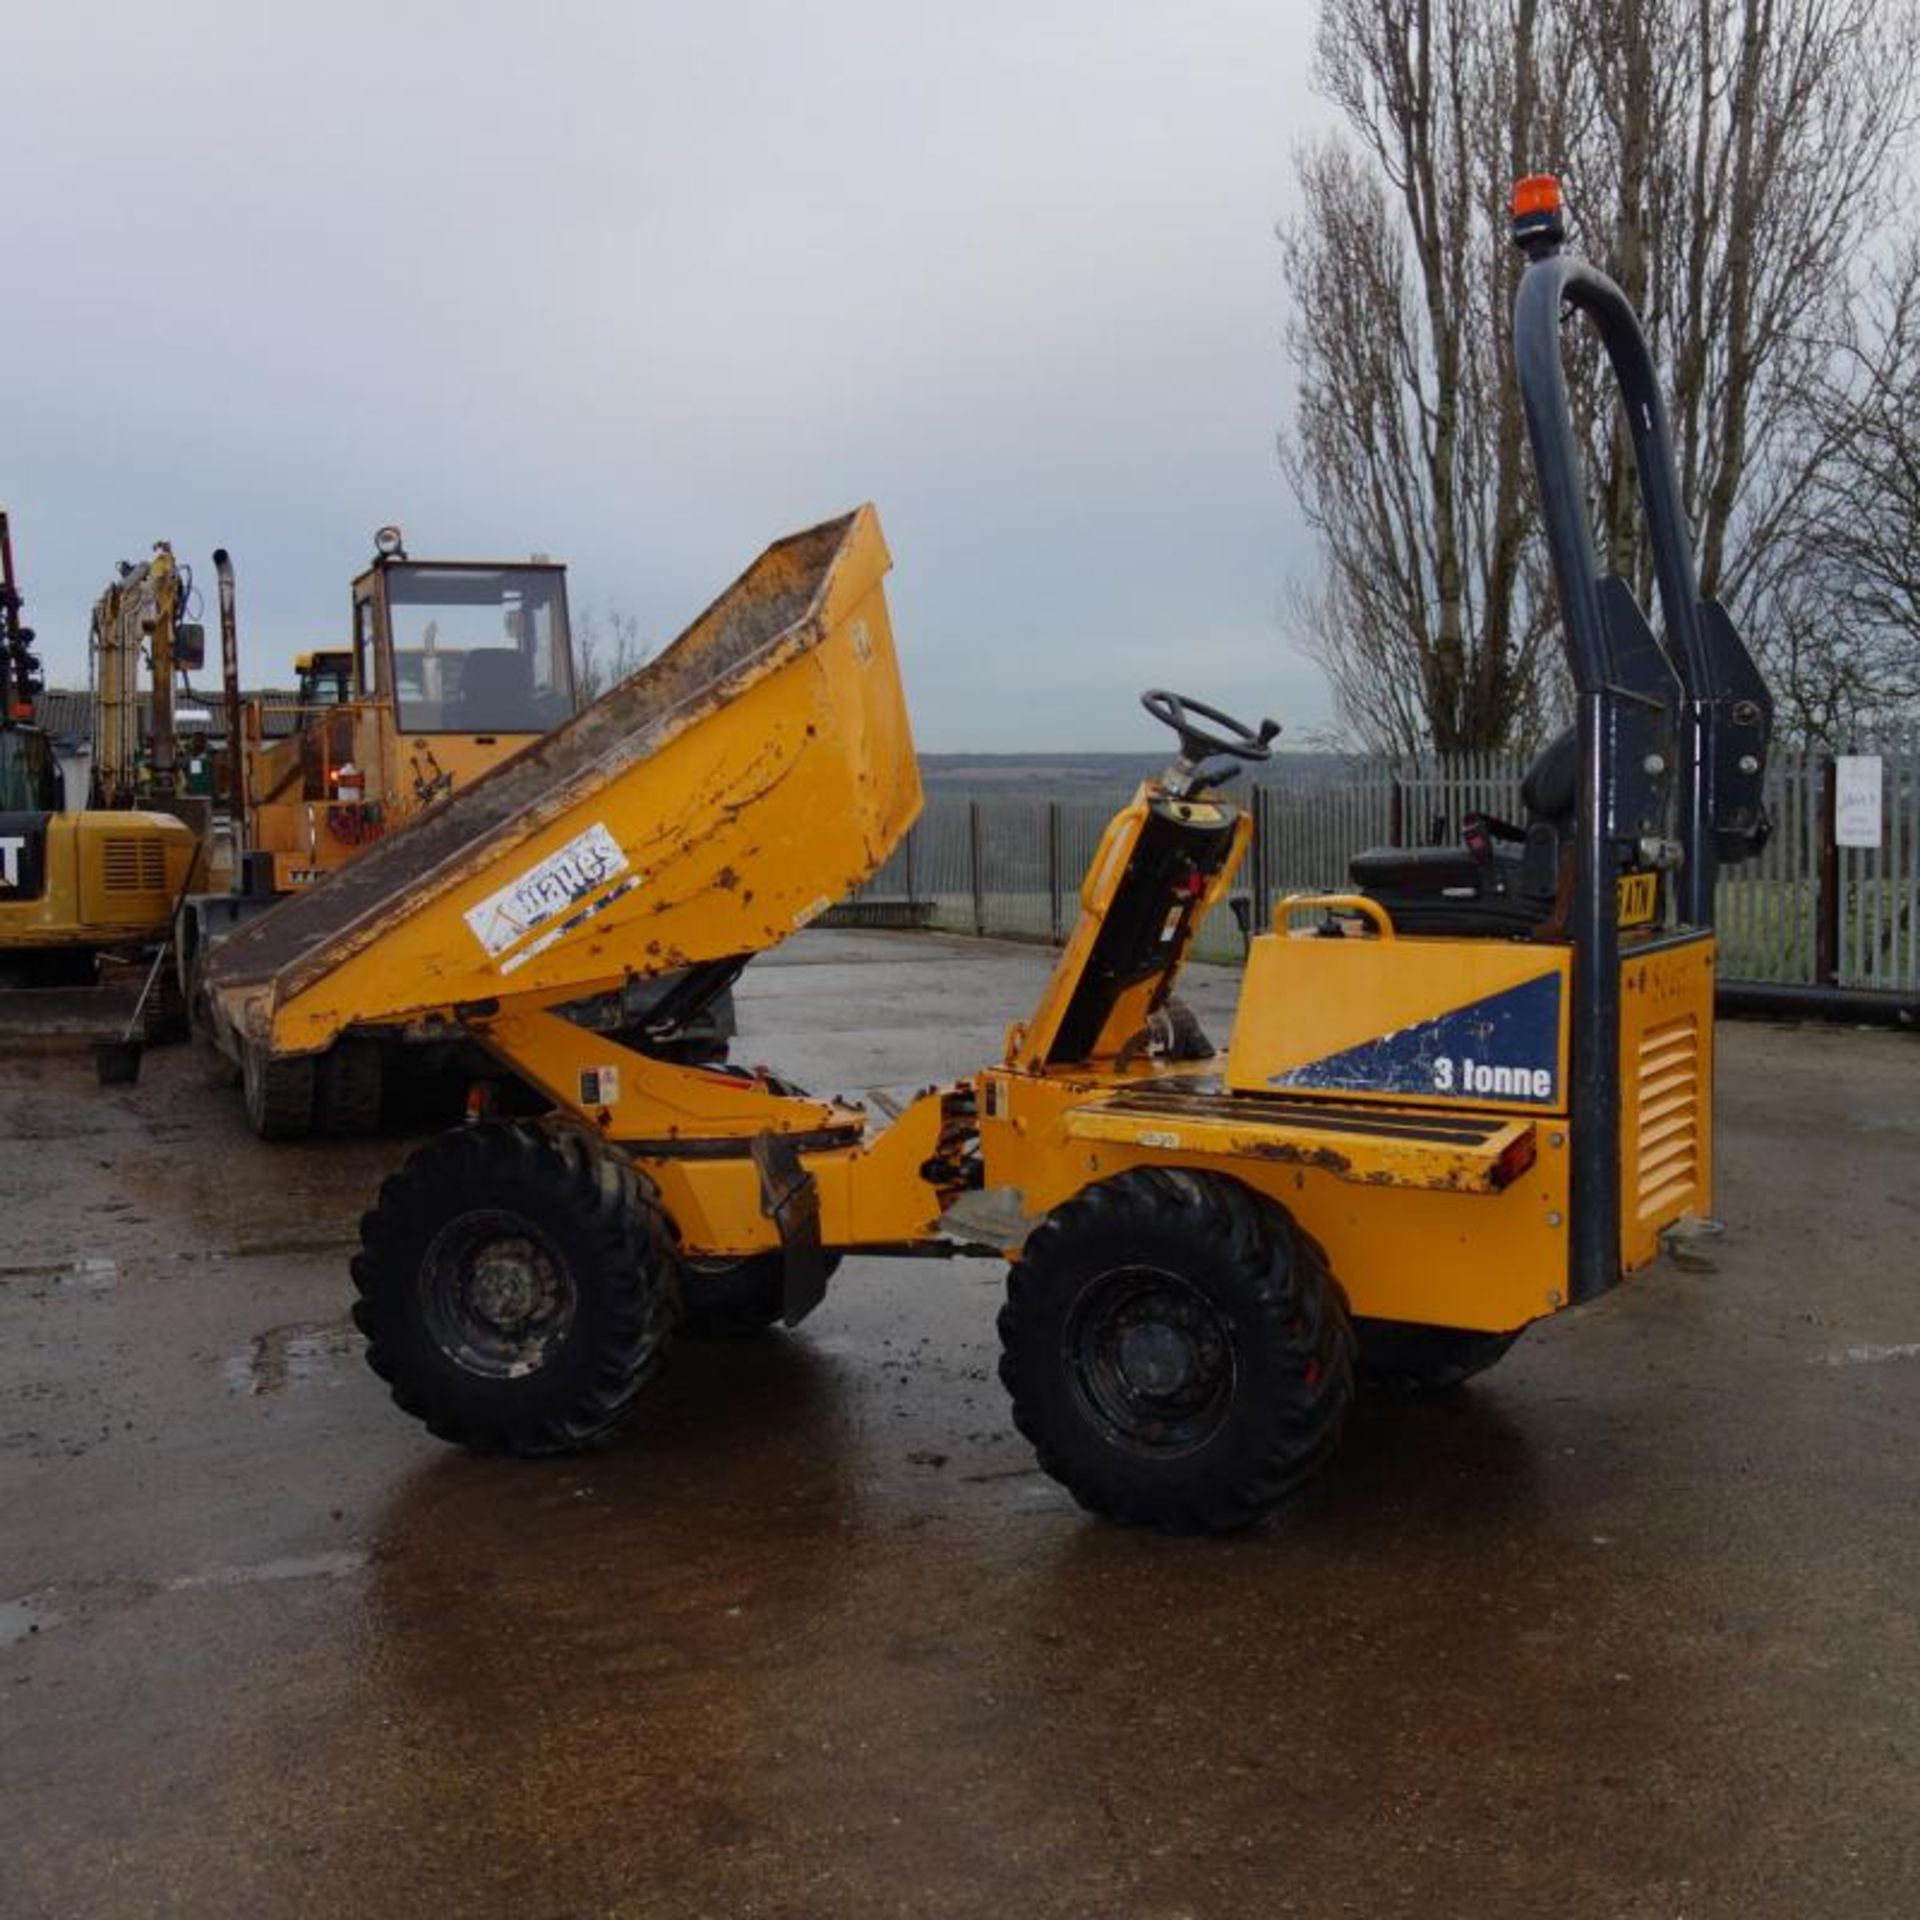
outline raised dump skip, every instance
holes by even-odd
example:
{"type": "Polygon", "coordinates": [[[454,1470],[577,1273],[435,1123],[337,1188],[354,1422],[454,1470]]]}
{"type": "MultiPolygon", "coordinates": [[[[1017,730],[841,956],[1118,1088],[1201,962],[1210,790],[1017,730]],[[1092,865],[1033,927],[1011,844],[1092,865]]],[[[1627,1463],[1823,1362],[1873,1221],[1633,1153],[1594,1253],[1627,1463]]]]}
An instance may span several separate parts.
{"type": "Polygon", "coordinates": [[[225,1016],[278,1051],[311,1051],[350,1024],[392,1022],[507,993],[575,991],[771,946],[875,871],[920,810],[920,787],[881,587],[888,560],[875,513],[867,507],[774,544],[659,657],[564,725],[381,841],[348,866],[236,933],[213,954],[206,979],[225,1016]]]}

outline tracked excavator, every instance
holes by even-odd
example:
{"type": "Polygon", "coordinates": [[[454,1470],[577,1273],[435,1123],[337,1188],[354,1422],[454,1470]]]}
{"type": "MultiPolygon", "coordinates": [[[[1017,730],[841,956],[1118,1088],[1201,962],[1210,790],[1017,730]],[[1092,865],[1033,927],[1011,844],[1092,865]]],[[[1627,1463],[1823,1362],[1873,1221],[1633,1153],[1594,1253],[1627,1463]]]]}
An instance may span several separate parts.
{"type": "Polygon", "coordinates": [[[68,795],[51,738],[35,719],[43,682],[31,628],[25,624],[7,513],[0,509],[0,1034],[114,1033],[138,1018],[157,1028],[177,1010],[172,997],[141,992],[150,957],[170,938],[175,911],[199,864],[201,841],[193,826],[165,809],[163,796],[152,791],[104,796],[68,795]]]}

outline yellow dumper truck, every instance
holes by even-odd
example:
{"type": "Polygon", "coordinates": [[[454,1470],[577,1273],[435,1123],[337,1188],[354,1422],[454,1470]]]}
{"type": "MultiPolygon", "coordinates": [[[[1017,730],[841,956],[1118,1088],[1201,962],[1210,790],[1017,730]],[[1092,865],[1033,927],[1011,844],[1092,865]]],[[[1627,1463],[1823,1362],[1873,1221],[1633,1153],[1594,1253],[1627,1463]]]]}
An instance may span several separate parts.
{"type": "Polygon", "coordinates": [[[478,1086],[471,1121],[416,1151],[366,1214],[353,1274],[369,1359],[400,1405],[442,1437],[483,1451],[562,1452],[609,1432],[635,1404],[679,1321],[799,1320],[819,1302],[840,1255],[987,1252],[1010,1260],[1000,1374],[1044,1468],[1098,1513],[1177,1530],[1233,1528],[1269,1510],[1329,1457],[1362,1367],[1440,1385],[1491,1363],[1528,1323],[1610,1289],[1712,1204],[1713,868],[1758,844],[1769,703],[1732,625],[1697,593],[1662,409],[1639,326],[1616,287],[1561,250],[1557,206],[1522,206],[1519,368],[1565,620],[1577,724],[1535,767],[1522,824],[1483,823],[1462,847],[1362,854],[1349,894],[1288,902],[1251,952],[1230,1047],[1196,1060],[1166,1013],[1199,923],[1226,894],[1249,832],[1225,785],[1273,736],[1160,689],[1146,703],[1177,735],[1174,758],[1111,822],[1082,885],[1079,918],[1039,1003],[990,1066],[921,1096],[891,1120],[678,1049],[703,1000],[877,869],[917,814],[921,794],[882,586],[888,556],[870,508],[777,543],[644,672],[272,916],[270,947],[222,949],[209,973],[227,1017],[276,1058],[300,1058],[358,1031],[405,1023],[467,1035],[551,1105],[544,1119],[492,1119],[478,1086]],[[1560,359],[1563,309],[1594,321],[1622,387],[1654,542],[1667,639],[1657,643],[1623,583],[1596,576],[1560,359]],[[613,1035],[576,1017],[584,998],[666,971],[679,983],[645,1026],[613,1035]]]}

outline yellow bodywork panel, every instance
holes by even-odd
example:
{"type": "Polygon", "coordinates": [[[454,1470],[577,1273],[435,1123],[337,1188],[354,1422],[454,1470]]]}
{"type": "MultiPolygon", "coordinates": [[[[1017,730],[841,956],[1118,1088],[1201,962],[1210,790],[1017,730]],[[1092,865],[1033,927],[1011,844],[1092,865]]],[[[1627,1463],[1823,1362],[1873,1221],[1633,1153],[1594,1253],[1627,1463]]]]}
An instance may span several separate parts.
{"type": "MultiPolygon", "coordinates": [[[[944,1197],[919,1171],[934,1151],[940,1135],[944,1095],[936,1089],[912,1103],[870,1142],[799,1154],[800,1165],[817,1183],[822,1243],[829,1248],[902,1247],[928,1242],[940,1223],[944,1197]]],[[[734,1255],[768,1250],[780,1244],[774,1223],[763,1211],[758,1171],[745,1156],[722,1159],[650,1157],[642,1150],[634,1159],[653,1180],[685,1250],[702,1255],[734,1255]]]]}
{"type": "Polygon", "coordinates": [[[666,1062],[629,1050],[608,1037],[516,996],[505,1001],[497,1014],[470,1016],[466,1029],[522,1076],[534,1082],[560,1106],[578,1112],[609,1137],[644,1152],[636,1143],[750,1137],[757,1132],[796,1133],[862,1128],[864,1114],[833,1102],[774,1093],[751,1076],[666,1062]]]}
{"type": "Polygon", "coordinates": [[[1708,1217],[1712,1211],[1712,1102],[1716,944],[1711,935],[1697,934],[1622,953],[1620,1082],[1621,1094],[1621,1242],[1623,1270],[1632,1271],[1651,1262],[1660,1252],[1660,1233],[1684,1216],[1708,1217]]]}
{"type": "Polygon", "coordinates": [[[1228,1059],[1227,1082],[1234,1091],[1549,1114],[1566,1112],[1571,952],[1567,947],[1484,939],[1321,937],[1274,932],[1252,942],[1228,1059]]]}
{"type": "Polygon", "coordinates": [[[982,1076],[981,1139],[988,1187],[1015,1189],[1032,1223],[1087,1185],[1143,1166],[1172,1166],[1227,1175],[1280,1203],[1324,1246],[1355,1314],[1489,1331],[1511,1331],[1566,1304],[1569,1137],[1564,1121],[1354,1106],[1340,1124],[1311,1135],[1300,1116],[1323,1102],[1276,1102],[1292,1119],[1219,1118],[1219,1110],[1260,1104],[1224,1098],[1188,1071],[1115,1085],[1084,1076],[1045,1077],[998,1071],[982,1076]],[[1497,1184],[1500,1158],[1519,1143],[1506,1184],[1497,1184]]]}
{"type": "Polygon", "coordinates": [[[43,881],[35,897],[11,898],[0,892],[0,947],[45,949],[142,943],[165,938],[200,849],[198,837],[186,823],[169,814],[121,810],[95,810],[47,815],[41,849],[43,881]]]}

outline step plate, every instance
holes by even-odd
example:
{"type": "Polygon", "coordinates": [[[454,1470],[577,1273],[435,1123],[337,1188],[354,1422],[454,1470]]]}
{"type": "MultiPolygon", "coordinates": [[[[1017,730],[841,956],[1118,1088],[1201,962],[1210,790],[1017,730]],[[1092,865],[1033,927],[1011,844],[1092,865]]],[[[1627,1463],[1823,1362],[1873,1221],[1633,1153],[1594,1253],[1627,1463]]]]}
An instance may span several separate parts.
{"type": "Polygon", "coordinates": [[[1506,1115],[1485,1115],[1263,1096],[1174,1092],[1164,1088],[1120,1092],[1067,1111],[1066,1127],[1073,1138],[1216,1158],[1244,1158],[1297,1164],[1361,1183],[1466,1192],[1498,1192],[1533,1164],[1535,1123],[1506,1115]]]}

